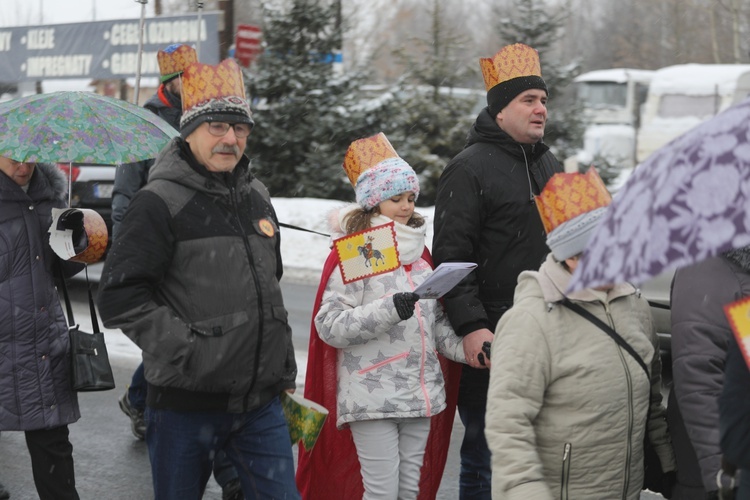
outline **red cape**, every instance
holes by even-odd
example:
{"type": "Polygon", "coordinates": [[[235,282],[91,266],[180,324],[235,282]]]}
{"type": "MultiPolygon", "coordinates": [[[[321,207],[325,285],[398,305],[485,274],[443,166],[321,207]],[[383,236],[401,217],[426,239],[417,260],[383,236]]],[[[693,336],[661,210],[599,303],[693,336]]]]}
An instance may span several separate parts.
{"type": "MultiPolygon", "coordinates": [[[[336,429],[337,407],[336,401],[337,369],[337,350],[320,340],[314,322],[315,316],[319,310],[324,290],[331,274],[338,266],[337,253],[332,250],[324,266],[313,309],[304,396],[326,407],[330,413],[312,451],[307,451],[300,445],[296,478],[297,486],[304,500],[349,500],[362,498],[364,491],[361,479],[360,468],[352,435],[348,428],[340,430],[336,429]]],[[[447,409],[432,418],[421,474],[419,500],[431,500],[436,498],[446,462],[457,402],[461,365],[439,355],[446,386],[447,409]]],[[[422,256],[432,267],[432,258],[426,247],[422,256]]]]}

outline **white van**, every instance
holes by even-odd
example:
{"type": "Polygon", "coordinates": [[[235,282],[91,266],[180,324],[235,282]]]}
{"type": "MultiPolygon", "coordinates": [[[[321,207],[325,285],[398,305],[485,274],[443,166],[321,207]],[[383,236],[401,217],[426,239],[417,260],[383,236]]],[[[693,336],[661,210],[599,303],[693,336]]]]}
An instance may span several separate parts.
{"type": "Polygon", "coordinates": [[[713,64],[686,64],[666,67],[656,71],[651,82],[647,99],[643,110],[641,127],[638,133],[636,159],[639,164],[657,149],[725,109],[745,99],[750,93],[750,65],[729,64],[725,65],[713,64]]]}

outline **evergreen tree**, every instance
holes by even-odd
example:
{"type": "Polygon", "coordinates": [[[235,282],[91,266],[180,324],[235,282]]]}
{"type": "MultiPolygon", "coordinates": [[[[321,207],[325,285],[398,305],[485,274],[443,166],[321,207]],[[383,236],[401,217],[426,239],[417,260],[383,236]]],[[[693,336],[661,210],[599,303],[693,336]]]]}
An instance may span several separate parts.
{"type": "MultiPolygon", "coordinates": [[[[400,96],[391,102],[388,129],[384,130],[401,157],[408,161],[420,178],[420,195],[418,201],[419,206],[430,206],[434,204],[439,177],[448,162],[464,148],[468,130],[476,117],[471,112],[477,100],[477,95],[470,96],[458,95],[458,90],[443,87],[438,94],[433,94],[431,87],[417,86],[404,86],[400,96]]],[[[478,98],[484,99],[483,93],[478,98]]]]}
{"type": "Polygon", "coordinates": [[[426,206],[434,204],[438,180],[445,166],[465,145],[467,132],[475,117],[472,113],[479,99],[484,100],[484,92],[474,92],[452,88],[470,71],[464,56],[468,38],[461,33],[456,26],[451,27],[447,0],[430,0],[425,16],[420,8],[419,17],[429,24],[424,35],[411,37],[402,49],[395,51],[394,55],[407,70],[389,107],[389,127],[386,133],[402,157],[408,161],[420,177],[420,190],[419,205],[426,206]]]}
{"type": "Polygon", "coordinates": [[[543,0],[512,0],[512,7],[504,6],[495,8],[498,19],[497,28],[502,44],[523,43],[539,51],[543,78],[547,85],[549,93],[548,109],[549,113],[549,120],[546,126],[544,140],[552,149],[560,161],[572,156],[582,145],[583,124],[581,120],[581,111],[575,100],[565,93],[575,77],[580,73],[580,65],[576,62],[565,65],[559,64],[555,59],[555,45],[562,39],[562,30],[569,14],[562,6],[556,9],[543,0]]]}
{"type": "Polygon", "coordinates": [[[268,188],[272,196],[352,199],[352,189],[341,166],[346,149],[352,141],[381,131],[386,108],[381,102],[365,101],[359,89],[368,81],[366,73],[339,74],[331,58],[340,53],[341,41],[340,17],[336,4],[314,0],[295,0],[285,7],[275,8],[264,4],[263,19],[264,51],[247,78],[256,124],[248,142],[248,151],[255,171],[268,188]]]}

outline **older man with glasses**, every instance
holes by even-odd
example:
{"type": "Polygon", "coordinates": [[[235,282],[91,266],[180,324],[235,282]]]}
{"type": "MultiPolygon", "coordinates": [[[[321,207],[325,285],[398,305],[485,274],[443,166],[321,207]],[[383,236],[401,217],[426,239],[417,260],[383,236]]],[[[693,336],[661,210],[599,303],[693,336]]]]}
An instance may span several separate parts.
{"type": "Polygon", "coordinates": [[[148,183],[133,199],[105,264],[99,290],[100,313],[106,327],[119,328],[142,349],[147,382],[146,439],[151,460],[155,499],[200,499],[211,471],[211,459],[217,452],[224,451],[238,471],[245,498],[300,498],[294,482],[294,466],[291,444],[279,398],[282,392],[295,388],[296,366],[290,330],[279,284],[282,273],[278,221],[265,186],[251,174],[244,150],[253,125],[240,70],[236,63],[228,59],[216,66],[193,63],[183,72],[183,112],[180,134],[161,152],[151,170],[148,183]]]}

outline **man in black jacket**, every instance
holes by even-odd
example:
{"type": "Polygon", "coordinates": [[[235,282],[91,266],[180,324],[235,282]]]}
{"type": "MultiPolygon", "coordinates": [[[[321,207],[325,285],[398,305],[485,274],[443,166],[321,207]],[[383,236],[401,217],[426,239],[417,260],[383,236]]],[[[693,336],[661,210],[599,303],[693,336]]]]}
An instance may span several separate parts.
{"type": "Polygon", "coordinates": [[[484,434],[484,419],[491,362],[483,347],[492,343],[494,329],[500,317],[512,305],[517,276],[523,271],[538,268],[547,252],[544,230],[534,200],[554,173],[562,171],[562,166],[542,141],[547,117],[547,87],[541,76],[539,57],[535,50],[523,44],[505,46],[492,58],[480,59],[487,92],[488,106],[481,111],[470,131],[465,149],[449,162],[440,178],[436,200],[433,247],[434,263],[466,261],[478,263],[478,267],[445,297],[444,303],[449,318],[457,334],[464,337],[463,345],[469,367],[464,367],[460,388],[458,406],[465,433],[461,451],[460,499],[490,499],[491,473],[490,453],[484,434]]]}
{"type": "MultiPolygon", "coordinates": [[[[148,109],[171,125],[175,130],[179,130],[182,113],[182,81],[180,77],[187,66],[197,60],[197,53],[192,47],[182,44],[173,44],[157,52],[157,59],[160,72],[160,84],[156,93],[144,104],[144,108],[148,109]]],[[[146,184],[150,168],[154,163],[154,159],[117,166],[112,201],[112,241],[116,238],[125,213],[134,195],[146,184]]],[[[142,362],[133,374],[130,384],[118,402],[121,409],[131,420],[131,429],[135,437],[140,440],[145,439],[146,427],[144,416],[147,387],[142,362]]],[[[214,477],[222,488],[224,500],[234,500],[242,497],[236,471],[223,454],[218,454],[214,464],[214,477]]]]}
{"type": "Polygon", "coordinates": [[[201,498],[215,457],[222,451],[236,468],[245,497],[297,499],[291,445],[279,398],[281,392],[295,387],[296,368],[290,330],[278,280],[282,273],[278,224],[267,190],[251,173],[244,149],[253,124],[239,67],[230,59],[215,67],[196,63],[186,66],[183,77],[183,115],[180,122],[180,134],[161,151],[149,173],[149,181],[133,198],[105,263],[99,290],[100,313],[105,326],[120,329],[142,349],[144,370],[147,383],[147,438],[156,500],[201,498]]]}

